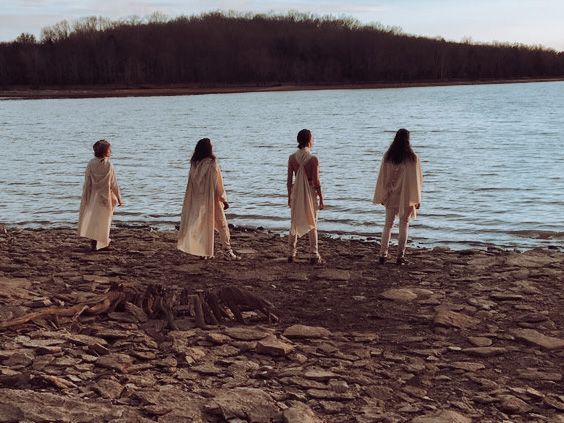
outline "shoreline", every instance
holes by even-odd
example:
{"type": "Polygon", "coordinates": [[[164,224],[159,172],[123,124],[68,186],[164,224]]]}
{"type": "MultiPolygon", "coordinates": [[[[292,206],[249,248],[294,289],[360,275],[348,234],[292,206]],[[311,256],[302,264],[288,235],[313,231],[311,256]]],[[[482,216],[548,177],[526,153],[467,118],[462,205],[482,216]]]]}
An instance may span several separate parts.
{"type": "Polygon", "coordinates": [[[5,89],[0,89],[0,100],[35,99],[93,98],[118,97],[182,96],[191,95],[224,94],[270,92],[330,90],[377,89],[427,87],[475,85],[507,84],[545,82],[559,82],[564,81],[564,77],[560,78],[534,78],[499,80],[475,80],[403,82],[390,83],[330,84],[313,85],[309,84],[275,84],[263,86],[250,85],[215,87],[202,87],[179,84],[169,85],[144,85],[140,87],[131,87],[117,86],[103,87],[83,86],[64,88],[48,87],[35,89],[27,87],[16,87],[5,89]]]}
{"type": "Polygon", "coordinates": [[[561,284],[564,266],[564,253],[555,251],[480,251],[412,250],[408,266],[378,265],[374,246],[358,241],[321,239],[320,252],[328,262],[320,267],[307,263],[307,240],[300,242],[297,262],[286,263],[286,239],[264,231],[232,230],[232,242],[242,260],[202,260],[175,250],[176,232],[126,228],[112,229],[112,250],[91,253],[88,241],[69,229],[0,229],[0,417],[8,414],[10,421],[108,420],[151,422],[191,421],[198,423],[227,421],[237,415],[241,421],[327,422],[436,422],[563,421],[564,295],[561,284]],[[245,289],[270,301],[281,320],[273,325],[259,313],[245,312],[246,325],[229,320],[207,328],[197,327],[191,314],[178,307],[173,331],[163,315],[147,315],[133,303],[98,314],[85,311],[83,304],[99,304],[115,286],[127,292],[142,292],[154,283],[179,296],[229,287],[245,289]],[[53,317],[40,311],[65,308],[82,311],[53,317]],[[2,327],[1,325],[38,312],[37,318],[2,327]]]}
{"type": "MultiPolygon", "coordinates": [[[[544,244],[530,245],[506,245],[494,243],[472,241],[442,242],[424,244],[416,238],[408,241],[407,251],[430,251],[434,249],[460,253],[474,251],[480,252],[501,251],[509,252],[513,251],[524,252],[535,250],[543,250],[560,252],[564,251],[564,245],[557,245],[561,238],[528,238],[528,239],[545,242],[544,244]]],[[[360,242],[378,246],[381,238],[381,233],[369,234],[343,233],[317,229],[320,239],[360,242]]],[[[0,232],[13,229],[20,230],[42,231],[59,230],[74,230],[77,225],[68,223],[37,224],[33,225],[12,223],[0,223],[0,232]]],[[[112,230],[148,230],[160,233],[170,232],[177,229],[176,224],[134,223],[115,221],[112,225],[112,230]]],[[[287,230],[270,228],[261,226],[249,226],[229,223],[230,231],[263,232],[282,237],[287,236],[287,230]]],[[[392,246],[397,240],[397,227],[392,233],[392,246]]]]}

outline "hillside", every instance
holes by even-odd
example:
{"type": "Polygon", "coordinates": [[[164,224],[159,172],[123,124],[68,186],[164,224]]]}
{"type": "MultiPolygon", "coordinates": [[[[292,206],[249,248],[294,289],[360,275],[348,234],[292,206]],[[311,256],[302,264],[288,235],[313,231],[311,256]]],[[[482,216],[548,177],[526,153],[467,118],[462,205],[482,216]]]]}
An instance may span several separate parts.
{"type": "Polygon", "coordinates": [[[181,84],[204,87],[246,86],[263,86],[281,84],[313,85],[416,82],[435,82],[564,77],[564,52],[520,45],[455,43],[443,40],[406,35],[398,29],[375,25],[362,25],[355,20],[296,14],[283,15],[241,15],[212,13],[197,16],[170,18],[157,15],[148,20],[111,21],[103,18],[85,18],[71,24],[65,21],[43,30],[39,41],[29,34],[23,34],[14,41],[0,44],[0,87],[7,88],[17,86],[40,87],[95,86],[108,85],[129,86],[181,84]]]}

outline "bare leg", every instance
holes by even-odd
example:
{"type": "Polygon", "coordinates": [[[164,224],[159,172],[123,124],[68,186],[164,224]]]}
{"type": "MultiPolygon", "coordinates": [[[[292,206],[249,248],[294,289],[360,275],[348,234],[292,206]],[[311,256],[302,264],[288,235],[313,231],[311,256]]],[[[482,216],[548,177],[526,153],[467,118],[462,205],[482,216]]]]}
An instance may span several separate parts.
{"type": "Polygon", "coordinates": [[[293,234],[289,234],[288,238],[289,242],[288,257],[292,257],[293,258],[296,256],[297,252],[297,240],[298,238],[297,234],[291,235],[293,234]]]}
{"type": "Polygon", "coordinates": [[[386,215],[385,224],[382,233],[380,253],[380,257],[387,257],[388,253],[389,244],[391,236],[391,229],[392,229],[395,217],[399,210],[391,208],[386,208],[386,215]]]}

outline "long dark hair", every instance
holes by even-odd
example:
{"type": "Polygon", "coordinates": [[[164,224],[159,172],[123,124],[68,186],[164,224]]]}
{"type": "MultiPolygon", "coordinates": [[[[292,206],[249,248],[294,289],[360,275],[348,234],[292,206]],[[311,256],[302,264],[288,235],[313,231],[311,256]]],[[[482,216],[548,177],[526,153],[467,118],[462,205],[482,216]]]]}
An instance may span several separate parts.
{"type": "Polygon", "coordinates": [[[384,161],[391,162],[395,164],[400,164],[406,161],[416,161],[416,155],[413,151],[410,144],[410,132],[406,129],[402,128],[397,131],[393,141],[384,156],[384,161]]]}
{"type": "Polygon", "coordinates": [[[307,129],[303,129],[298,132],[297,136],[298,148],[301,149],[306,148],[312,137],[311,131],[307,129]]]}
{"type": "Polygon", "coordinates": [[[195,164],[196,163],[208,157],[213,160],[217,159],[213,153],[213,149],[211,141],[209,138],[203,138],[198,141],[194,150],[194,152],[191,158],[191,162],[195,164]]]}

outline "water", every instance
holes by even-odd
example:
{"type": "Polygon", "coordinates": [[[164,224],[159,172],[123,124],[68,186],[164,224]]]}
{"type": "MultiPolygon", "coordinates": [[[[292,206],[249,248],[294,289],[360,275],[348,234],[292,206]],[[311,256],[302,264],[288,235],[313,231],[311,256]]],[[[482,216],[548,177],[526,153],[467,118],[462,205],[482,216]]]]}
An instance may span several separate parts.
{"type": "Polygon", "coordinates": [[[197,140],[206,136],[214,140],[230,201],[229,221],[236,224],[286,231],[290,223],[286,195],[286,168],[288,155],[294,151],[297,130],[310,127],[316,141],[314,152],[319,156],[326,208],[320,215],[319,230],[341,235],[379,236],[384,218],[384,208],[371,203],[380,160],[398,128],[405,127],[411,131],[413,148],[421,158],[424,174],[424,189],[420,215],[411,228],[411,239],[419,245],[464,248],[494,244],[503,247],[564,246],[564,82],[365,90],[310,91],[167,97],[35,100],[0,101],[0,222],[27,226],[70,225],[76,224],[84,169],[91,156],[91,145],[102,137],[112,142],[114,163],[126,206],[116,212],[115,222],[144,223],[169,228],[178,223],[186,181],[189,158],[197,140]]]}

